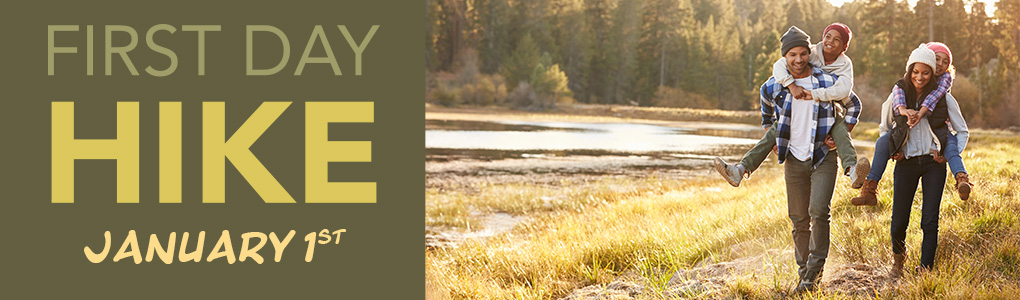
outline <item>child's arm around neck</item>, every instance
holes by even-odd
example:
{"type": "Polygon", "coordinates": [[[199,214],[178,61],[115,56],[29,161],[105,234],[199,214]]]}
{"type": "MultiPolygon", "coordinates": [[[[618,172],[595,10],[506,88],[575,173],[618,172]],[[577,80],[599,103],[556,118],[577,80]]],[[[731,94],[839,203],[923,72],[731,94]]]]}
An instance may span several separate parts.
{"type": "MultiPolygon", "coordinates": [[[[853,83],[854,79],[852,62],[849,57],[844,54],[840,54],[836,61],[828,65],[824,65],[823,59],[820,53],[817,58],[822,66],[818,66],[823,70],[837,76],[837,80],[833,86],[811,90],[813,99],[825,102],[837,101],[845,103],[848,100],[853,87],[853,83]]],[[[812,54],[812,63],[814,63],[816,58],[812,54]]],[[[821,51],[820,47],[816,50],[821,51]]]]}
{"type": "Polygon", "coordinates": [[[783,86],[783,87],[787,87],[794,83],[794,79],[787,69],[787,62],[785,58],[786,57],[782,57],[774,63],[772,72],[772,76],[775,80],[775,82],[783,86]]]}
{"type": "Polygon", "coordinates": [[[922,103],[923,106],[920,111],[927,116],[933,111],[939,99],[947,94],[951,88],[953,79],[950,72],[944,72],[943,75],[937,77],[938,87],[928,94],[922,103]]]}

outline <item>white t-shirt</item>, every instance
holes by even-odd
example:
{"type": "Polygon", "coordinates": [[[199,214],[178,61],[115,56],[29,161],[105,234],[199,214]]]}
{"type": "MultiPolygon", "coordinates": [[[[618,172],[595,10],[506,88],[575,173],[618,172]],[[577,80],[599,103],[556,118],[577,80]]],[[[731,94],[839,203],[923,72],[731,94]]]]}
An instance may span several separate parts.
{"type": "MultiPolygon", "coordinates": [[[[812,158],[814,138],[813,133],[816,121],[812,115],[817,114],[814,101],[809,101],[797,99],[791,102],[790,140],[789,149],[790,153],[796,158],[801,161],[808,161],[812,158]]],[[[799,79],[795,79],[795,84],[802,87],[812,87],[813,84],[810,76],[799,79]]]]}

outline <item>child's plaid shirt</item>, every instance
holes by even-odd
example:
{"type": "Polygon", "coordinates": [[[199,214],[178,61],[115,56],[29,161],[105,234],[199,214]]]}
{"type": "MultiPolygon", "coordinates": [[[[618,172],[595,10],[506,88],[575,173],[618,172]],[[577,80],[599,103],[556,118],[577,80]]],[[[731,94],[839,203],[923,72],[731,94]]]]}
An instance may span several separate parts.
{"type": "MultiPolygon", "coordinates": [[[[921,104],[929,109],[926,116],[930,116],[935,109],[935,107],[940,98],[948,93],[952,85],[953,79],[949,71],[942,74],[944,75],[937,77],[938,83],[936,89],[929,93],[921,104]]],[[[900,116],[898,109],[900,107],[906,107],[905,92],[898,86],[894,84],[893,91],[893,112],[895,116],[900,116]]],[[[920,109],[920,107],[910,108],[911,109],[920,109]]]]}

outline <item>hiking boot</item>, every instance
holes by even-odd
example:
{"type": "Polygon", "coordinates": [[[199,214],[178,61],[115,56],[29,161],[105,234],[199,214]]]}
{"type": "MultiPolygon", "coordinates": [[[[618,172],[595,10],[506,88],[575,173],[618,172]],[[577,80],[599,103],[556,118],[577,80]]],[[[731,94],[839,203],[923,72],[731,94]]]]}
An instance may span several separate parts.
{"type": "Polygon", "coordinates": [[[864,184],[866,177],[870,171],[871,167],[870,162],[867,157],[863,157],[858,160],[857,164],[850,167],[848,171],[848,175],[850,176],[851,186],[852,189],[860,189],[864,184]]]}
{"type": "Polygon", "coordinates": [[[820,283],[824,270],[823,268],[816,271],[809,271],[804,274],[800,279],[797,288],[795,289],[795,293],[799,294],[801,293],[815,291],[820,283]]]}
{"type": "Polygon", "coordinates": [[[799,294],[807,292],[811,292],[815,290],[817,286],[813,281],[801,281],[798,285],[794,292],[795,294],[799,294]]]}
{"type": "Polygon", "coordinates": [[[859,196],[851,199],[851,203],[856,206],[873,206],[877,205],[877,189],[878,181],[872,180],[865,180],[859,196]]]}
{"type": "Polygon", "coordinates": [[[743,178],[744,172],[741,171],[737,164],[730,164],[726,162],[720,157],[715,157],[714,162],[715,170],[730,184],[734,187],[738,187],[743,178]]]}
{"type": "Polygon", "coordinates": [[[905,254],[893,254],[894,261],[892,267],[890,271],[890,277],[895,279],[902,277],[903,273],[903,265],[905,258],[905,254]]]}
{"type": "Polygon", "coordinates": [[[968,200],[972,185],[969,181],[969,177],[967,173],[963,172],[956,173],[957,189],[961,200],[968,200]]]}

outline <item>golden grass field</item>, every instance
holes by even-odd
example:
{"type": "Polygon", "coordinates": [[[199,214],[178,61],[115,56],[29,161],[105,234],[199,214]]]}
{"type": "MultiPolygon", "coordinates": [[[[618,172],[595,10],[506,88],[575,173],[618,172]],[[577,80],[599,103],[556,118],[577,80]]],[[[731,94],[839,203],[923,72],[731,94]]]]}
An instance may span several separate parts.
{"type": "MultiPolygon", "coordinates": [[[[429,299],[557,299],[569,296],[582,300],[580,288],[609,299],[735,298],[772,299],[787,296],[794,287],[796,265],[788,252],[792,247],[782,167],[771,160],[736,189],[715,175],[690,178],[606,178],[547,185],[509,182],[452,184],[426,188],[426,224],[432,226],[471,227],[471,211],[525,216],[529,218],[509,231],[486,239],[467,240],[457,246],[426,249],[426,292],[429,299]],[[751,257],[766,267],[734,268],[705,282],[709,288],[682,288],[667,283],[674,273],[692,274],[751,257]]],[[[949,178],[942,201],[939,248],[934,271],[917,274],[912,271],[896,282],[884,277],[892,258],[889,237],[893,162],[889,166],[879,187],[879,205],[863,208],[852,206],[848,200],[857,195],[844,177],[839,178],[831,205],[831,248],[821,289],[804,297],[828,299],[862,298],[905,299],[1011,299],[1020,293],[1020,191],[1020,135],[1009,132],[974,130],[963,157],[975,185],[969,201],[961,201],[955,191],[955,180],[949,178]]],[[[920,194],[918,190],[908,233],[908,271],[918,264],[920,241],[920,194]]],[[[867,139],[876,134],[874,126],[863,126],[854,138],[867,139]]],[[[869,149],[858,152],[871,157],[869,149]]]]}

